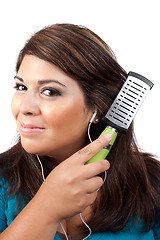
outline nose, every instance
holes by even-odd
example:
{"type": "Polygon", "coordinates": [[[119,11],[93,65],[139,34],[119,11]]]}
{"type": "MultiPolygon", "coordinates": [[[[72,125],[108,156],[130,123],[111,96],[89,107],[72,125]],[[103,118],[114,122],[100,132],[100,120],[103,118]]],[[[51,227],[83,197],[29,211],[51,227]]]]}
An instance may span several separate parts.
{"type": "Polygon", "coordinates": [[[39,101],[35,94],[33,92],[29,92],[27,91],[23,96],[21,99],[20,108],[19,110],[22,114],[27,115],[39,115],[40,111],[39,105],[39,101]]]}

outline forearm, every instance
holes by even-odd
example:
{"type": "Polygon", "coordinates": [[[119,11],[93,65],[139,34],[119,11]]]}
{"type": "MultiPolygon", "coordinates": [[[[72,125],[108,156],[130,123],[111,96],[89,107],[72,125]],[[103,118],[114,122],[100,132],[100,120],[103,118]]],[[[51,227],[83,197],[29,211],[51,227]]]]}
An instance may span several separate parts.
{"type": "Polygon", "coordinates": [[[4,232],[0,234],[0,240],[31,240],[53,240],[59,223],[55,220],[50,218],[49,214],[45,211],[45,205],[43,197],[38,194],[30,201],[30,202],[21,212],[10,225],[4,232]]]}

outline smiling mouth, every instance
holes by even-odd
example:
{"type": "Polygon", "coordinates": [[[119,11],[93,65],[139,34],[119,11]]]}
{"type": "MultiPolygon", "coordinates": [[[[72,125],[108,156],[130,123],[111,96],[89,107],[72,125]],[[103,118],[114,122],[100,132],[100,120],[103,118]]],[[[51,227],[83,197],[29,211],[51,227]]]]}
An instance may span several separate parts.
{"type": "Polygon", "coordinates": [[[28,124],[20,123],[19,128],[19,132],[23,134],[36,134],[41,133],[46,129],[44,128],[43,128],[35,126],[28,124]]]}

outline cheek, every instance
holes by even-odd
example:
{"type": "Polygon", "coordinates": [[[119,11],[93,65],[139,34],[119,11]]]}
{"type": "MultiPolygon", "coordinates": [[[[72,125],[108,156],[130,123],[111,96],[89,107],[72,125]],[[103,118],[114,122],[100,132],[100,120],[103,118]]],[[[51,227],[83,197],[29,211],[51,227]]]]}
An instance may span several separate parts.
{"type": "Polygon", "coordinates": [[[48,126],[54,131],[58,130],[59,133],[64,131],[65,133],[72,134],[72,130],[75,131],[81,128],[83,132],[83,128],[87,129],[86,128],[87,125],[88,127],[88,124],[90,117],[91,114],[88,114],[88,112],[82,101],[77,101],[73,103],[63,103],[62,105],[60,104],[52,109],[47,108],[44,108],[43,115],[45,119],[44,119],[48,126]]]}

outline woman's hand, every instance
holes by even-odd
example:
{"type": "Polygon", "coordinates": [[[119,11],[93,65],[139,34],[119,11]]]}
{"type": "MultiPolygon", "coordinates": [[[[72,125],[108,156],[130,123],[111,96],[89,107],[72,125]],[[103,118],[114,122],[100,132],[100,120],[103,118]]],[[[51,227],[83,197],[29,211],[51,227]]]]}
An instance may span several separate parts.
{"type": "Polygon", "coordinates": [[[112,135],[107,133],[103,135],[96,140],[77,152],[57,166],[48,176],[45,181],[42,185],[38,193],[38,194],[42,201],[44,210],[50,218],[50,220],[54,219],[54,221],[59,222],[65,218],[70,217],[79,213],[83,211],[86,207],[90,205],[95,201],[97,194],[97,189],[103,185],[103,179],[97,175],[109,169],[110,164],[107,160],[103,160],[85,165],[87,161],[104,147],[111,141],[112,135]]]}
{"type": "Polygon", "coordinates": [[[66,218],[77,214],[83,211],[84,209],[95,201],[97,194],[97,189],[101,187],[104,181],[99,177],[97,175],[109,168],[109,161],[103,160],[85,165],[86,162],[93,156],[109,143],[111,139],[111,135],[107,133],[103,135],[93,142],[74,154],[55,168],[48,176],[34,197],[7,228],[4,232],[0,234],[0,240],[21,240],[19,239],[28,240],[36,240],[34,239],[44,240],[53,239],[60,221],[66,218]]]}

